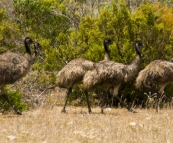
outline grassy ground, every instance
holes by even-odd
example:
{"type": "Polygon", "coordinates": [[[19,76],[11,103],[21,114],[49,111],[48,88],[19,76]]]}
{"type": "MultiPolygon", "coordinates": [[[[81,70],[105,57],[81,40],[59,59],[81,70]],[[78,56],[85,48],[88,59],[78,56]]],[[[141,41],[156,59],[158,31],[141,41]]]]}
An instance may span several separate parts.
{"type": "Polygon", "coordinates": [[[159,111],[159,113],[155,113],[155,109],[149,110],[135,110],[139,113],[134,114],[129,112],[125,109],[117,109],[105,110],[105,115],[100,114],[100,108],[92,108],[94,114],[87,114],[87,108],[77,107],[67,107],[68,113],[60,113],[62,107],[55,107],[52,109],[47,108],[42,108],[32,111],[24,112],[22,116],[13,115],[13,114],[4,115],[0,115],[0,143],[61,143],[140,143],[173,143],[173,111],[169,109],[164,109],[159,111]]]}

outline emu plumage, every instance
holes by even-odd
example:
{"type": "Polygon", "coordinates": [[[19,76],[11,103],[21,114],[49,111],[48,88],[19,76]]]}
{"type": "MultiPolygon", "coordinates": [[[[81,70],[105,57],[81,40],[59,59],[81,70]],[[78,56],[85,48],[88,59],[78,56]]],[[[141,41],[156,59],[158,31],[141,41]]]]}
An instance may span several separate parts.
{"type": "Polygon", "coordinates": [[[10,84],[12,84],[18,80],[25,76],[30,68],[30,67],[34,60],[37,56],[37,51],[38,47],[37,46],[39,45],[35,45],[34,49],[34,53],[35,54],[31,55],[30,44],[34,43],[33,42],[29,37],[26,37],[24,41],[24,44],[26,49],[26,53],[23,57],[22,55],[10,52],[4,53],[0,55],[0,87],[2,96],[6,99],[9,104],[14,107],[14,109],[17,114],[21,114],[21,113],[17,108],[16,106],[12,104],[4,90],[5,85],[10,84]]]}
{"type": "MultiPolygon", "coordinates": [[[[137,75],[141,61],[141,57],[140,48],[142,47],[142,43],[141,42],[137,42],[135,47],[137,55],[131,64],[129,65],[124,64],[112,61],[104,61],[97,64],[96,63],[96,67],[92,70],[87,72],[84,77],[83,79],[83,83],[85,91],[87,91],[91,90],[97,86],[100,85],[104,88],[104,91],[107,91],[110,87],[114,87],[114,91],[113,96],[114,96],[125,106],[130,110],[133,111],[128,107],[127,107],[124,103],[118,96],[118,90],[122,83],[128,81],[137,75]]],[[[104,103],[106,97],[104,95],[103,98],[101,108],[101,113],[103,113],[103,109],[104,103]]]]}
{"type": "Polygon", "coordinates": [[[159,103],[159,99],[164,90],[164,89],[168,83],[173,82],[173,63],[170,61],[158,60],[154,60],[156,61],[153,61],[142,70],[140,71],[136,80],[135,86],[140,89],[145,88],[150,88],[155,87],[158,93],[157,92],[156,108],[156,112],[158,112],[159,103]]]}
{"type": "MultiPolygon", "coordinates": [[[[65,108],[66,108],[67,103],[68,99],[71,94],[73,86],[78,83],[82,83],[83,78],[86,72],[90,70],[94,69],[95,65],[95,63],[91,61],[81,58],[77,58],[79,59],[75,59],[69,62],[64,68],[60,70],[56,77],[56,82],[58,87],[63,88],[68,88],[68,91],[66,99],[64,106],[62,110],[62,112],[66,112],[65,108]]],[[[103,44],[104,42],[104,47],[105,51],[104,60],[102,61],[106,61],[110,59],[110,52],[108,47],[110,43],[111,44],[112,44],[112,40],[108,38],[105,38],[103,44]]],[[[85,92],[88,108],[88,112],[91,113],[91,110],[88,97],[88,93],[86,92],[85,92]]]]}

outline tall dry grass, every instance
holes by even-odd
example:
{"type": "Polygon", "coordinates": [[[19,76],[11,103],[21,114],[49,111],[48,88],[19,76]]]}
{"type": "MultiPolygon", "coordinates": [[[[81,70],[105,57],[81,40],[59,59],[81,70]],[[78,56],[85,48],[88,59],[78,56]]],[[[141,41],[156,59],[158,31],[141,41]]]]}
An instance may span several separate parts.
{"type": "Polygon", "coordinates": [[[62,107],[53,107],[53,109],[47,108],[40,108],[34,111],[24,112],[22,116],[19,116],[11,114],[4,115],[0,115],[0,143],[65,143],[140,143],[173,143],[173,111],[169,109],[165,109],[158,111],[160,112],[156,114],[154,109],[148,110],[142,110],[138,109],[136,114],[131,113],[124,109],[111,109],[105,110],[105,115],[100,114],[100,108],[93,108],[93,114],[87,115],[87,108],[77,107],[71,107],[67,106],[68,113],[60,113],[62,107]]]}

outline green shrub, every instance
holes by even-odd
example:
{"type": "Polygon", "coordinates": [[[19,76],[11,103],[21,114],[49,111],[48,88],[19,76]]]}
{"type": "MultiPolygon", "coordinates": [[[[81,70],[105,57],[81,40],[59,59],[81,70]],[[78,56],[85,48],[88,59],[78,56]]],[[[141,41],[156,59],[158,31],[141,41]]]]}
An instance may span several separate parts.
{"type": "MultiPolygon", "coordinates": [[[[8,91],[10,92],[6,92],[9,99],[20,111],[28,110],[28,108],[26,104],[24,102],[23,104],[21,100],[22,98],[22,94],[20,92],[16,91],[8,91]]],[[[13,110],[13,109],[9,103],[1,96],[0,97],[0,112],[9,111],[13,110]]]]}

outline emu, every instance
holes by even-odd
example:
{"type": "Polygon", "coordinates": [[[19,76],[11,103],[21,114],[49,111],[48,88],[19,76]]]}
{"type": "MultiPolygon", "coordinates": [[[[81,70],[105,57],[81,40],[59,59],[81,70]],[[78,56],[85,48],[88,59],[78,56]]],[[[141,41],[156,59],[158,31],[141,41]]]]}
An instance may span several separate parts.
{"type": "Polygon", "coordinates": [[[37,43],[34,44],[34,54],[32,55],[31,53],[30,46],[33,42],[33,40],[31,38],[27,37],[24,40],[24,44],[26,49],[26,53],[23,57],[22,55],[10,52],[7,52],[0,55],[0,87],[1,93],[4,98],[13,108],[17,114],[22,115],[22,114],[17,108],[9,99],[4,89],[5,85],[10,84],[12,84],[20,79],[25,76],[30,68],[31,65],[36,57],[37,57],[38,53],[38,49],[40,45],[37,43]]]}
{"type": "Polygon", "coordinates": [[[134,112],[130,107],[126,107],[128,106],[119,98],[118,94],[118,90],[122,83],[128,81],[136,76],[138,72],[140,63],[141,63],[141,51],[142,43],[140,42],[136,42],[135,46],[136,52],[137,53],[136,57],[130,65],[124,65],[126,64],[119,63],[112,61],[103,61],[97,64],[96,65],[95,69],[92,70],[87,72],[84,77],[83,80],[84,89],[85,91],[89,91],[93,89],[95,87],[99,85],[103,87],[104,90],[102,100],[101,109],[101,113],[104,113],[103,109],[107,92],[110,87],[113,87],[113,96],[119,100],[128,110],[134,112]]]}
{"type": "MultiPolygon", "coordinates": [[[[58,86],[58,87],[63,88],[67,88],[68,90],[66,97],[65,103],[61,112],[66,112],[66,108],[67,102],[72,92],[72,89],[74,85],[78,83],[82,83],[83,78],[86,72],[90,70],[94,69],[95,63],[91,61],[82,58],[78,58],[71,61],[61,70],[59,72],[56,77],[56,82],[58,86]]],[[[108,61],[110,58],[109,44],[112,44],[112,40],[108,38],[105,38],[104,41],[104,47],[105,53],[103,62],[104,61],[108,61]]],[[[85,92],[88,108],[88,112],[90,113],[92,112],[90,106],[87,92],[85,92]]]]}
{"type": "Polygon", "coordinates": [[[147,89],[154,87],[156,91],[157,90],[156,106],[156,112],[158,112],[159,104],[159,100],[164,91],[164,89],[168,83],[173,82],[173,63],[170,61],[158,60],[154,60],[156,61],[153,61],[142,70],[139,73],[136,79],[136,81],[135,86],[140,89],[145,88],[149,88],[147,89]]]}

